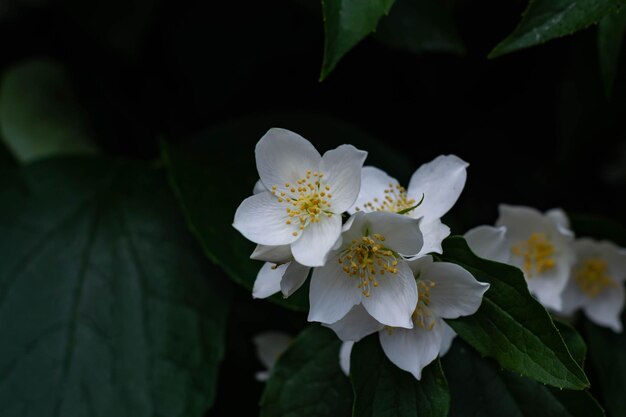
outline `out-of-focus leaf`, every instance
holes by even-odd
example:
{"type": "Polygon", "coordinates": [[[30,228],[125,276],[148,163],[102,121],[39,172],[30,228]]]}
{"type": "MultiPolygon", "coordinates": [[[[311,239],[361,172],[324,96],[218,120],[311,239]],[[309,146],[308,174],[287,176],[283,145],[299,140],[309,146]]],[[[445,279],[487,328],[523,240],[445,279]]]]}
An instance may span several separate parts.
{"type": "Polygon", "coordinates": [[[621,8],[617,13],[610,13],[600,20],[598,27],[598,55],[600,68],[604,86],[605,95],[608,99],[611,96],[615,79],[617,74],[618,64],[622,43],[626,29],[626,8],[621,8]]]}
{"type": "Polygon", "coordinates": [[[352,351],[350,369],[352,382],[355,394],[353,417],[447,417],[450,404],[450,395],[447,382],[438,359],[423,369],[421,381],[416,380],[413,375],[400,369],[389,361],[380,345],[377,333],[356,344],[352,351]]]}
{"type": "Polygon", "coordinates": [[[214,401],[218,367],[224,352],[225,326],[231,291],[230,282],[207,262],[187,230],[164,176],[143,165],[99,159],[74,157],[48,159],[13,171],[11,175],[21,180],[19,186],[0,188],[0,250],[4,257],[0,265],[0,412],[3,417],[24,416],[146,416],[167,415],[202,416],[214,401]]]}
{"type": "Polygon", "coordinates": [[[626,0],[530,0],[528,6],[523,14],[523,18],[515,30],[492,50],[489,56],[492,58],[522,49],[541,44],[552,39],[568,35],[583,29],[597,22],[605,16],[617,10],[620,5],[626,4],[626,0]]]}
{"type": "Polygon", "coordinates": [[[546,310],[531,296],[521,271],[515,267],[482,259],[473,254],[462,237],[454,236],[443,241],[443,261],[456,263],[471,273],[478,281],[491,283],[490,289],[485,293],[481,307],[474,315],[447,321],[459,335],[483,355],[495,358],[502,367],[536,380],[559,388],[576,389],[585,389],[589,383],[582,369],[573,358],[546,310]]]}
{"type": "Polygon", "coordinates": [[[388,16],[381,19],[374,37],[381,42],[391,47],[406,50],[415,53],[421,53],[436,52],[456,54],[465,54],[465,47],[456,30],[455,24],[449,12],[441,0],[396,0],[388,16]]]}
{"type": "Polygon", "coordinates": [[[63,67],[51,61],[34,60],[19,64],[7,70],[3,75],[0,85],[0,129],[3,138],[8,147],[21,162],[28,162],[45,157],[66,154],[93,153],[97,150],[91,139],[85,114],[75,99],[68,77],[63,67]]]}
{"type": "Polygon", "coordinates": [[[325,36],[324,53],[320,81],[325,79],[336,66],[342,57],[359,42],[376,29],[379,19],[388,13],[395,0],[322,0],[325,36]]]}
{"type": "Polygon", "coordinates": [[[341,343],[331,330],[315,325],[306,329],[294,340],[289,348],[279,358],[272,370],[261,401],[261,417],[350,417],[353,395],[348,378],[344,375],[339,365],[339,351],[341,343]]]}

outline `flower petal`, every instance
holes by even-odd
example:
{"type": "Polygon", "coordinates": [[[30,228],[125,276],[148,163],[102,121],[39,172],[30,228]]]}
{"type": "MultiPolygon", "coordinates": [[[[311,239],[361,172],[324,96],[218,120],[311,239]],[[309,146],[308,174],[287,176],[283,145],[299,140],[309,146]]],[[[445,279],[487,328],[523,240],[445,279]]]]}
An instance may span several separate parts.
{"type": "Polygon", "coordinates": [[[378,322],[365,310],[363,306],[359,304],[354,306],[342,319],[334,323],[325,325],[333,330],[342,341],[352,341],[357,342],[368,335],[376,332],[382,329],[385,326],[378,322]]]}
{"type": "Polygon", "coordinates": [[[571,228],[569,219],[566,213],[562,209],[556,208],[554,209],[548,210],[545,214],[548,218],[552,220],[555,224],[564,230],[566,230],[571,233],[571,228]]]}
{"type": "MultiPolygon", "coordinates": [[[[473,314],[477,311],[481,304],[483,295],[489,289],[489,284],[477,281],[470,273],[458,265],[446,262],[433,262],[432,256],[426,256],[410,261],[409,265],[418,280],[428,285],[429,303],[427,308],[437,317],[452,319],[473,314]]],[[[418,285],[418,292],[422,288],[418,285]]]]}
{"type": "Polygon", "coordinates": [[[254,251],[250,256],[251,259],[269,262],[276,263],[280,264],[289,262],[293,257],[291,253],[290,245],[269,246],[267,245],[257,245],[254,251]]]}
{"type": "Polygon", "coordinates": [[[443,252],[442,245],[443,240],[450,235],[450,231],[449,227],[442,223],[440,219],[434,219],[426,222],[422,221],[420,224],[420,229],[422,233],[424,242],[423,246],[418,255],[419,256],[425,255],[431,253],[437,253],[441,254],[443,252]]]}
{"type": "Polygon", "coordinates": [[[328,262],[326,266],[314,269],[311,281],[309,294],[310,308],[308,317],[308,321],[315,321],[328,324],[335,323],[346,315],[352,307],[360,302],[362,296],[361,291],[357,286],[358,280],[346,274],[338,263],[336,255],[327,261],[328,262]]]}
{"type": "Polygon", "coordinates": [[[255,152],[257,169],[262,182],[268,190],[275,186],[280,190],[284,189],[285,183],[296,183],[298,179],[305,177],[307,169],[317,171],[321,162],[321,157],[319,153],[310,142],[299,135],[286,129],[272,128],[260,139],[256,146],[255,152]]]}
{"type": "Polygon", "coordinates": [[[443,331],[441,345],[439,351],[439,357],[443,357],[449,350],[453,341],[457,334],[445,321],[441,320],[440,322],[443,327],[443,331]]]}
{"type": "Polygon", "coordinates": [[[280,283],[281,290],[284,297],[289,297],[303,285],[308,275],[311,268],[300,264],[294,261],[289,263],[280,283]]]}
{"type": "Polygon", "coordinates": [[[413,211],[412,216],[418,217],[423,216],[425,221],[441,217],[450,210],[457,200],[463,190],[466,180],[466,169],[469,164],[454,155],[440,155],[432,161],[421,166],[413,175],[410,181],[407,195],[419,202],[424,195],[424,200],[420,206],[413,211]]]}
{"type": "Polygon", "coordinates": [[[406,262],[401,260],[397,266],[398,272],[395,274],[388,273],[384,275],[377,275],[378,287],[371,287],[371,292],[369,297],[364,297],[362,301],[363,306],[372,317],[379,322],[387,326],[409,328],[413,327],[411,316],[414,311],[417,304],[418,297],[417,286],[412,272],[406,262]]]}
{"type": "Polygon", "coordinates": [[[273,367],[279,357],[288,347],[292,340],[292,337],[286,333],[277,331],[267,331],[269,332],[264,332],[257,335],[253,338],[253,342],[256,348],[257,355],[262,364],[269,370],[273,367]]]}
{"type": "Polygon", "coordinates": [[[562,296],[569,279],[569,273],[564,273],[565,269],[571,268],[571,264],[567,267],[559,267],[559,261],[557,261],[557,267],[544,273],[540,276],[533,277],[526,280],[528,284],[528,289],[538,300],[543,306],[553,311],[559,312],[563,309],[562,296]]]}
{"type": "Polygon", "coordinates": [[[281,280],[288,265],[280,265],[276,267],[273,263],[266,262],[259,271],[253,286],[253,298],[266,298],[279,292],[281,288],[280,286],[281,280]]]}
{"type": "Polygon", "coordinates": [[[587,297],[582,291],[579,286],[571,276],[566,286],[561,295],[561,307],[558,313],[566,317],[571,315],[581,307],[585,302],[587,297]]]}
{"type": "Polygon", "coordinates": [[[361,171],[361,186],[356,202],[347,210],[351,214],[359,211],[368,212],[372,210],[366,206],[366,203],[370,203],[375,204],[374,199],[384,202],[385,194],[384,190],[389,188],[389,184],[398,185],[398,181],[380,169],[372,166],[364,166],[361,171]]]}
{"type": "Polygon", "coordinates": [[[485,225],[474,228],[465,233],[464,237],[472,251],[478,256],[485,259],[503,263],[508,263],[510,258],[510,248],[507,242],[506,235],[506,227],[495,227],[485,225]]]}
{"type": "Polygon", "coordinates": [[[341,215],[334,214],[330,217],[325,215],[321,215],[318,222],[309,224],[302,230],[300,238],[291,245],[291,249],[294,257],[297,262],[303,265],[314,267],[325,265],[329,253],[335,244],[341,237],[341,215]]]}
{"type": "Polygon", "coordinates": [[[392,329],[388,331],[383,330],[379,332],[379,336],[382,348],[390,361],[400,368],[411,373],[418,380],[420,380],[423,368],[437,358],[441,347],[443,334],[445,330],[441,319],[438,319],[431,330],[416,326],[412,329],[392,329]]]}
{"type": "Polygon", "coordinates": [[[356,200],[361,186],[361,171],[364,162],[367,156],[367,152],[359,150],[351,145],[341,145],[335,149],[328,151],[323,155],[320,170],[324,173],[326,180],[326,184],[330,186],[332,209],[334,213],[342,213],[352,206],[356,200]]]}
{"type": "Polygon", "coordinates": [[[355,343],[351,341],[347,341],[342,343],[339,354],[339,360],[340,366],[345,375],[349,377],[350,369],[350,364],[351,352],[354,344],[355,343]]]}
{"type": "Polygon", "coordinates": [[[625,293],[624,286],[620,283],[617,287],[607,289],[594,298],[588,298],[586,302],[583,306],[583,309],[589,319],[597,325],[608,327],[618,333],[622,332],[623,327],[620,318],[621,313],[624,307],[625,297],[625,293]]]}
{"type": "Polygon", "coordinates": [[[269,191],[264,185],[262,181],[259,179],[255,184],[253,190],[253,194],[258,194],[262,192],[269,191]]]}
{"type": "Polygon", "coordinates": [[[359,230],[362,236],[365,231],[368,231],[370,236],[377,233],[382,235],[385,239],[384,243],[386,247],[403,255],[408,256],[413,256],[420,252],[423,245],[423,237],[420,228],[420,219],[415,219],[402,215],[383,211],[377,212],[365,213],[361,216],[356,217],[353,223],[351,230],[359,230]]]}
{"type": "Polygon", "coordinates": [[[270,192],[264,192],[249,197],[244,200],[236,211],[233,226],[248,239],[258,244],[275,246],[289,244],[296,240],[299,236],[293,236],[293,232],[298,230],[296,226],[285,224],[289,217],[284,208],[270,192]]]}

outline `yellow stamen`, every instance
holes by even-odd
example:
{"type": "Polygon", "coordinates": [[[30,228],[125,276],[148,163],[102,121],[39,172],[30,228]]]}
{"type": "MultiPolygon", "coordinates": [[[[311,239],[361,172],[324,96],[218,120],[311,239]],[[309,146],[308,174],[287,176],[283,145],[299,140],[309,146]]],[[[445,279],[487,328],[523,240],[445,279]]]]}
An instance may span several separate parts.
{"type": "Polygon", "coordinates": [[[555,248],[545,233],[532,233],[529,239],[512,246],[511,251],[514,256],[523,257],[523,269],[526,273],[528,279],[532,278],[535,274],[538,275],[555,267],[555,261],[553,257],[555,253],[555,248]]]}
{"type": "Polygon", "coordinates": [[[612,277],[607,274],[607,264],[602,258],[588,258],[575,271],[574,277],[576,282],[584,293],[591,298],[595,298],[607,288],[611,287],[614,288],[618,287],[617,283],[612,277]]]}

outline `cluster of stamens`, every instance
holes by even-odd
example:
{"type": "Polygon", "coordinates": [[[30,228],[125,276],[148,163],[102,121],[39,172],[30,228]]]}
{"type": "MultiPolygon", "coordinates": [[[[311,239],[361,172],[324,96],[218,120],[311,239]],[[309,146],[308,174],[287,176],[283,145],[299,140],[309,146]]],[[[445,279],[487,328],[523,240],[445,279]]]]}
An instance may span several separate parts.
{"type": "Polygon", "coordinates": [[[555,260],[552,258],[555,253],[555,248],[547,237],[545,233],[532,233],[529,239],[511,247],[511,251],[514,255],[523,258],[523,267],[528,279],[532,278],[534,274],[540,274],[555,267],[555,260]]]}
{"type": "Polygon", "coordinates": [[[350,278],[354,277],[358,279],[357,287],[361,290],[364,296],[370,297],[372,288],[378,287],[379,283],[377,278],[386,274],[386,273],[397,274],[398,255],[384,246],[385,237],[376,233],[371,236],[363,236],[359,239],[352,240],[350,246],[341,252],[338,261],[344,271],[350,278]]]}
{"type": "Polygon", "coordinates": [[[408,198],[406,189],[398,184],[389,183],[387,188],[384,191],[384,199],[375,198],[371,201],[364,204],[362,208],[356,206],[355,211],[364,211],[368,212],[375,211],[386,211],[395,213],[414,207],[416,203],[415,199],[408,198]]]}
{"type": "Polygon", "coordinates": [[[417,279],[418,293],[418,303],[412,315],[413,321],[419,328],[430,330],[434,328],[436,321],[429,308],[428,307],[430,303],[430,290],[435,286],[435,282],[429,280],[417,279]]]}
{"type": "Polygon", "coordinates": [[[330,211],[332,195],[330,192],[330,186],[322,183],[323,173],[315,171],[307,170],[305,177],[297,180],[295,184],[285,183],[284,188],[273,185],[270,192],[277,197],[279,203],[283,203],[287,205],[286,210],[288,218],[284,223],[295,226],[298,230],[291,232],[295,237],[311,223],[316,223],[320,221],[320,216],[332,217],[333,213],[330,211]]]}
{"type": "Polygon", "coordinates": [[[577,269],[574,276],[575,280],[583,292],[591,298],[595,298],[607,288],[610,287],[616,288],[618,285],[614,279],[607,274],[607,264],[602,258],[589,258],[583,262],[581,267],[577,269]]]}

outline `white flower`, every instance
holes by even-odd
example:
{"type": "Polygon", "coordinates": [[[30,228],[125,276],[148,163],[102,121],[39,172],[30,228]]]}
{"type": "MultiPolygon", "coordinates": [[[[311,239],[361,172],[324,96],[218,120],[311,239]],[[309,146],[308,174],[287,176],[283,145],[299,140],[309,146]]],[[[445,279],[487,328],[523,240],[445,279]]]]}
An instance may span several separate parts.
{"type": "Polygon", "coordinates": [[[573,234],[569,228],[569,222],[563,210],[554,209],[543,214],[535,209],[527,207],[499,205],[500,216],[496,223],[497,227],[481,226],[467,232],[465,237],[471,249],[480,257],[516,266],[523,271],[530,291],[544,306],[558,312],[562,307],[562,293],[567,283],[571,268],[576,258],[572,249],[573,234]]]}
{"type": "Polygon", "coordinates": [[[357,200],[349,210],[350,213],[361,211],[369,212],[378,211],[400,212],[411,208],[422,202],[417,207],[404,214],[413,218],[423,218],[420,227],[424,237],[424,245],[419,255],[435,252],[442,253],[441,243],[450,233],[450,229],[440,221],[441,217],[450,210],[457,200],[465,185],[467,163],[454,155],[441,155],[432,161],[421,166],[412,176],[407,190],[401,186],[397,180],[378,168],[367,166],[362,169],[361,189],[357,200]]]}
{"type": "Polygon", "coordinates": [[[579,308],[583,310],[588,318],[598,325],[608,327],[617,332],[623,331],[620,316],[624,306],[625,299],[624,282],[626,278],[626,250],[606,241],[601,242],[586,238],[574,241],[574,249],[577,256],[577,260],[574,266],[567,286],[563,294],[563,315],[569,315],[579,308]]]}
{"type": "Polygon", "coordinates": [[[317,321],[328,324],[336,322],[345,316],[356,305],[362,304],[365,310],[379,322],[391,326],[412,328],[411,315],[417,302],[418,295],[415,280],[404,256],[412,256],[418,253],[422,245],[422,236],[419,229],[419,220],[397,214],[385,212],[374,212],[370,213],[356,213],[345,224],[341,242],[331,254],[328,262],[325,266],[314,269],[309,293],[310,301],[309,321],[317,321]]]}
{"type": "MultiPolygon", "coordinates": [[[[369,334],[378,331],[380,342],[387,357],[398,367],[413,374],[416,379],[420,380],[422,369],[439,356],[443,356],[448,350],[456,334],[442,319],[452,319],[473,314],[479,309],[484,293],[489,289],[489,284],[479,282],[467,271],[455,264],[444,262],[434,262],[430,256],[425,256],[409,262],[417,280],[419,300],[412,315],[413,329],[387,327],[377,322],[360,306],[355,307],[343,320],[327,326],[333,329],[342,340],[352,342],[357,341],[369,334]]],[[[351,348],[351,343],[343,346],[340,361],[344,372],[348,373],[349,359],[345,358],[351,348]]]]}
{"type": "Polygon", "coordinates": [[[275,331],[268,331],[257,335],[253,338],[253,342],[256,348],[256,352],[259,359],[266,369],[266,370],[255,373],[255,378],[259,381],[266,381],[269,377],[271,370],[278,359],[288,347],[292,340],[291,336],[283,332],[275,331]]]}
{"type": "Polygon", "coordinates": [[[328,253],[341,234],[341,214],[354,203],[360,188],[360,171],[367,154],[349,145],[342,145],[335,149],[327,152],[322,157],[309,141],[294,133],[283,129],[272,128],[260,139],[255,150],[257,170],[266,191],[259,187],[254,188],[259,192],[244,200],[236,211],[233,226],[247,238],[257,244],[273,246],[289,245],[296,261],[305,266],[320,266],[324,264],[328,253]]]}
{"type": "Polygon", "coordinates": [[[251,256],[252,259],[267,261],[260,270],[254,283],[253,290],[253,298],[266,298],[276,293],[281,292],[285,298],[291,295],[304,284],[311,268],[300,264],[293,259],[289,245],[277,246],[271,246],[257,245],[257,247],[251,256]]]}

